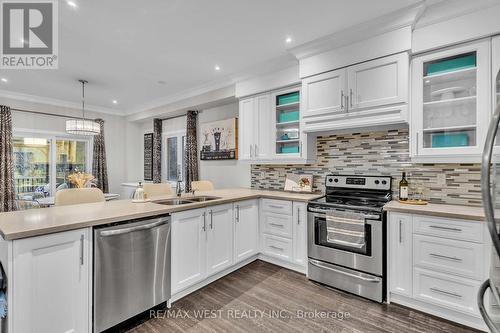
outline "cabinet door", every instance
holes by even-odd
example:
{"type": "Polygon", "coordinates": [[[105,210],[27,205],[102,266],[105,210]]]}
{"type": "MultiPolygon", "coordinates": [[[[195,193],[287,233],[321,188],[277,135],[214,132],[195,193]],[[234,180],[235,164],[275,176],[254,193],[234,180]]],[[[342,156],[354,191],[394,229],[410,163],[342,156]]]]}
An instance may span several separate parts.
{"type": "Polygon", "coordinates": [[[227,268],[232,265],[233,259],[233,204],[226,204],[207,208],[207,249],[206,253],[207,257],[207,276],[214,274],[227,268]]]}
{"type": "Polygon", "coordinates": [[[238,132],[239,141],[238,154],[240,160],[249,160],[253,158],[254,144],[254,131],[255,127],[254,123],[256,118],[255,113],[255,101],[253,97],[240,100],[239,105],[239,121],[238,132]]]}
{"type": "Polygon", "coordinates": [[[259,217],[258,200],[249,200],[236,203],[235,205],[234,242],[234,262],[237,263],[258,253],[258,221],[259,217]]]}
{"type": "Polygon", "coordinates": [[[405,214],[390,213],[389,220],[389,283],[390,285],[389,292],[411,297],[412,295],[412,219],[411,215],[405,214]]]}
{"type": "Polygon", "coordinates": [[[408,103],[408,83],[409,65],[408,54],[405,52],[352,66],[348,68],[348,107],[349,111],[358,109],[379,107],[391,104],[404,103],[408,103]]]}
{"type": "MultiPolygon", "coordinates": [[[[254,124],[254,148],[253,154],[256,159],[267,159],[272,157],[272,151],[271,151],[273,139],[272,140],[273,123],[271,105],[271,98],[270,94],[255,96],[255,105],[256,109],[254,113],[257,117],[257,120],[254,124]]],[[[243,126],[251,126],[245,124],[243,126]]]]}
{"type": "Polygon", "coordinates": [[[479,158],[483,148],[489,120],[491,114],[490,45],[488,41],[483,41],[441,51],[414,58],[413,62],[412,85],[412,125],[410,137],[412,142],[412,156],[427,156],[454,157],[463,159],[464,155],[475,155],[479,158]]]}
{"type": "Polygon", "coordinates": [[[172,295],[204,279],[206,275],[206,239],[207,217],[204,209],[198,209],[172,214],[171,255],[172,295]]]}
{"type": "Polygon", "coordinates": [[[333,71],[313,76],[302,80],[302,91],[303,117],[319,116],[324,115],[330,115],[335,113],[344,112],[346,109],[345,101],[346,87],[346,69],[341,69],[339,70],[333,71]]]}
{"type": "Polygon", "coordinates": [[[307,213],[306,204],[302,202],[293,202],[293,259],[294,263],[305,267],[307,262],[307,213]]]}
{"type": "Polygon", "coordinates": [[[13,244],[13,269],[14,283],[11,283],[12,289],[13,308],[9,314],[13,322],[13,332],[41,332],[62,333],[66,332],[85,333],[90,332],[89,324],[90,320],[89,299],[91,294],[90,285],[89,268],[91,264],[89,247],[91,243],[89,239],[90,233],[88,229],[77,230],[17,240],[13,244]]]}

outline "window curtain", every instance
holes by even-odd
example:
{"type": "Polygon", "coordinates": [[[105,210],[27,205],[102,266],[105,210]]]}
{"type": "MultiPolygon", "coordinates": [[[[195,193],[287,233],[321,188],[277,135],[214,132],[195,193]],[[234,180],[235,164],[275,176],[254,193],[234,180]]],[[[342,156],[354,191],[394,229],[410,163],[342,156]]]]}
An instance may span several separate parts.
{"type": "Polygon", "coordinates": [[[16,210],[15,205],[14,173],[13,168],[12,127],[12,120],[10,107],[0,105],[0,212],[6,212],[16,210]]]}
{"type": "Polygon", "coordinates": [[[153,183],[161,183],[161,165],[162,137],[162,119],[154,119],[153,122],[153,183]]]}
{"type": "Polygon", "coordinates": [[[197,111],[188,111],[187,114],[186,146],[185,159],[185,166],[186,170],[185,181],[185,191],[190,193],[191,189],[191,182],[198,180],[198,171],[197,132],[197,111]]]}
{"type": "Polygon", "coordinates": [[[104,119],[94,119],[100,126],[100,134],[94,136],[93,141],[93,154],[92,173],[96,180],[96,185],[105,193],[109,193],[108,179],[107,168],[106,155],[104,133],[104,119]]]}

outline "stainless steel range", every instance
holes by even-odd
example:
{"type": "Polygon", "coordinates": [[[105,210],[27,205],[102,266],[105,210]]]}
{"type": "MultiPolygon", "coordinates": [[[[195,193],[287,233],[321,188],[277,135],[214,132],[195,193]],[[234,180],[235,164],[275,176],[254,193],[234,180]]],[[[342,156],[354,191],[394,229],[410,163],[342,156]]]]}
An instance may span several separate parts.
{"type": "Polygon", "coordinates": [[[326,196],[312,201],[308,205],[308,278],[333,287],[379,302],[383,302],[385,297],[386,279],[385,255],[386,247],[386,219],[383,209],[384,204],[391,200],[391,177],[376,176],[327,175],[326,180],[326,196]]]}

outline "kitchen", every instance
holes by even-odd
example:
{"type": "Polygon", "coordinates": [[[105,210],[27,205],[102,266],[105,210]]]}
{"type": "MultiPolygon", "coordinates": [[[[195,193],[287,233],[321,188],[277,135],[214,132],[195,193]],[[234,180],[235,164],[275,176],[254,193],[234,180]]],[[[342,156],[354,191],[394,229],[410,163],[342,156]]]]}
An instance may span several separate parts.
{"type": "Polygon", "coordinates": [[[298,1],[214,1],[209,4],[198,1],[151,2],[139,8],[132,2],[95,3],[43,0],[38,7],[1,0],[3,14],[15,28],[19,11],[28,9],[51,23],[51,36],[30,26],[19,44],[14,27],[2,36],[2,57],[14,57],[48,47],[55,61],[28,70],[23,62],[2,62],[0,77],[0,333],[48,332],[287,331],[320,332],[499,332],[498,277],[500,243],[495,221],[497,134],[500,110],[495,110],[500,94],[500,4],[492,0],[317,1],[314,6],[298,1]]]}

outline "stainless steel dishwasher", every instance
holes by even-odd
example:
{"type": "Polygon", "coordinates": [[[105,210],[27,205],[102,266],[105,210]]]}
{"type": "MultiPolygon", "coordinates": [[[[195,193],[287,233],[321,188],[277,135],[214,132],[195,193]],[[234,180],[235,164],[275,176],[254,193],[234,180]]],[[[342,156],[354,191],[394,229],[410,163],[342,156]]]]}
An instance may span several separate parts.
{"type": "Polygon", "coordinates": [[[168,300],[171,292],[170,281],[170,254],[171,232],[170,216],[161,216],[148,219],[130,221],[130,223],[120,224],[94,228],[94,267],[93,322],[94,332],[101,332],[157,305],[168,300]]]}

